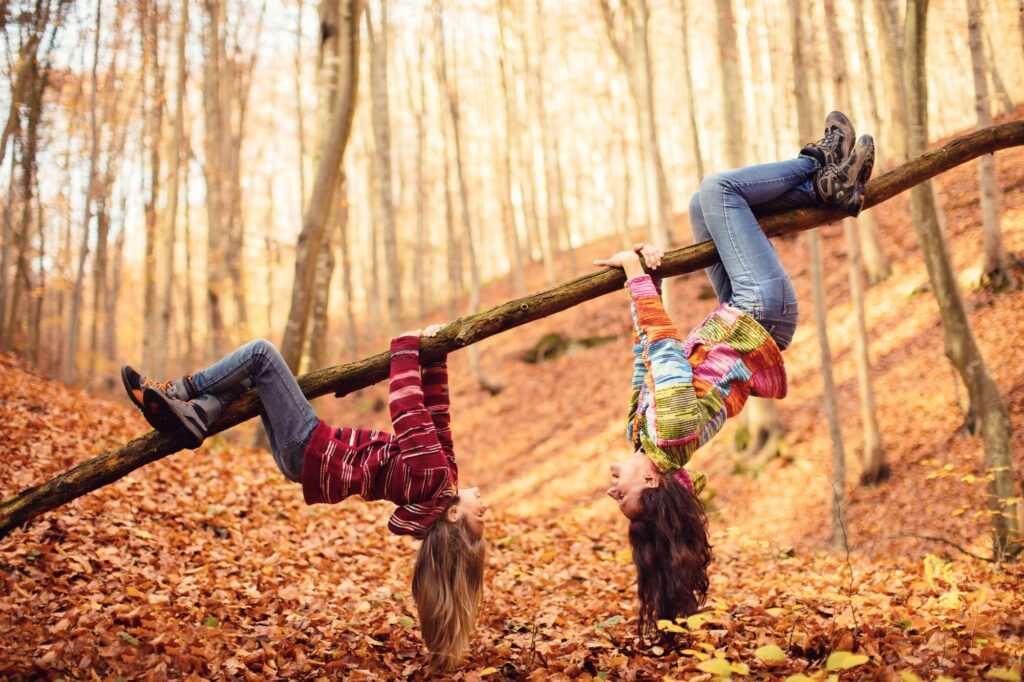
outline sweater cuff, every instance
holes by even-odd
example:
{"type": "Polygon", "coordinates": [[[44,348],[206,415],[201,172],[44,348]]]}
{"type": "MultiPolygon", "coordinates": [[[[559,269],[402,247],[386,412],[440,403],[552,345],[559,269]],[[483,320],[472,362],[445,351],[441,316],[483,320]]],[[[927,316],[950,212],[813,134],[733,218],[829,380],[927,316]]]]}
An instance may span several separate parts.
{"type": "Polygon", "coordinates": [[[404,335],[392,339],[390,346],[390,351],[393,356],[396,352],[406,351],[418,351],[420,347],[420,340],[418,336],[412,335],[404,335]]]}
{"type": "Polygon", "coordinates": [[[655,284],[650,275],[646,274],[629,279],[626,283],[626,287],[631,295],[634,299],[646,297],[656,297],[659,295],[655,284]]]}

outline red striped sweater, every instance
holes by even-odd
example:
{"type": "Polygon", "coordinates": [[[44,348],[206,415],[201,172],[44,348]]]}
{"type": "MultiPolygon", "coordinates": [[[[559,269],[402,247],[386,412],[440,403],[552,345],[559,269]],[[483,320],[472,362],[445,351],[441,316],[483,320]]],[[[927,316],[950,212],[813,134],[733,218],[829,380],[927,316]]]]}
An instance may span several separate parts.
{"type": "Polygon", "coordinates": [[[442,360],[420,367],[418,336],[403,336],[392,340],[389,404],[394,434],[369,429],[335,428],[321,420],[314,430],[305,451],[302,476],[303,493],[307,504],[336,503],[351,495],[358,495],[367,500],[386,499],[399,505],[389,520],[388,527],[393,533],[422,538],[444,512],[456,490],[457,470],[450,429],[449,398],[446,361],[442,360]]]}

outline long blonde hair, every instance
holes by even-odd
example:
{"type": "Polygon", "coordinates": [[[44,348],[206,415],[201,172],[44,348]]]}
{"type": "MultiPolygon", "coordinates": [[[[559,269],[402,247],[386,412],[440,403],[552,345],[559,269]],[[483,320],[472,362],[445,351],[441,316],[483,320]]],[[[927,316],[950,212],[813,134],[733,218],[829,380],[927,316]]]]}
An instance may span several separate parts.
{"type": "Polygon", "coordinates": [[[457,667],[469,646],[478,613],[483,587],[485,548],[482,538],[474,537],[462,520],[452,523],[443,515],[425,536],[417,553],[412,582],[412,591],[418,610],[421,632],[428,649],[427,664],[431,671],[445,672],[457,667]]]}

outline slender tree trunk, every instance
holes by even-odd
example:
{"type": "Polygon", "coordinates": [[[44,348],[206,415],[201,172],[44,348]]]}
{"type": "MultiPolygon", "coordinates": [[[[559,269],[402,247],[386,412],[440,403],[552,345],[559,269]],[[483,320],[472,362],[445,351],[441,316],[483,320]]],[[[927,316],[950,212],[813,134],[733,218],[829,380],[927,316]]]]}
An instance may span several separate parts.
{"type": "MultiPolygon", "coordinates": [[[[314,369],[327,366],[330,354],[327,347],[327,340],[329,336],[330,286],[335,266],[335,244],[336,240],[333,231],[326,236],[324,247],[320,256],[317,261],[317,270],[314,288],[314,297],[308,355],[309,359],[309,367],[314,369]]],[[[335,225],[337,208],[331,214],[328,224],[335,225]]]]}
{"type": "Polygon", "coordinates": [[[877,44],[880,48],[882,63],[882,76],[888,113],[884,120],[888,122],[886,139],[891,142],[883,146],[888,148],[889,165],[901,164],[907,160],[906,99],[906,87],[904,83],[902,67],[903,54],[901,37],[902,30],[897,11],[892,0],[873,0],[875,11],[877,28],[876,32],[877,44]]]}
{"type": "Polygon", "coordinates": [[[370,59],[370,77],[372,108],[372,122],[375,152],[374,161],[377,166],[377,183],[380,226],[383,239],[387,304],[391,333],[400,333],[403,320],[401,289],[401,275],[398,256],[393,195],[389,113],[388,98],[387,51],[388,32],[387,0],[381,0],[380,7],[379,32],[375,32],[369,7],[365,13],[370,59]]]}
{"type": "Polygon", "coordinates": [[[541,150],[543,161],[548,204],[549,242],[552,253],[569,253],[569,272],[574,276],[578,274],[578,264],[568,231],[568,215],[565,202],[565,190],[559,156],[559,142],[548,115],[544,82],[545,61],[547,41],[544,30],[544,18],[541,1],[536,1],[537,20],[536,34],[539,54],[533,68],[535,104],[543,144],[541,150]]]}
{"type": "Polygon", "coordinates": [[[152,371],[158,376],[170,375],[166,350],[171,338],[178,338],[172,327],[173,291],[180,288],[174,285],[174,264],[181,167],[181,159],[184,143],[184,103],[187,73],[185,48],[188,31],[188,10],[189,0],[181,0],[180,7],[181,16],[176,42],[176,73],[174,115],[170,157],[169,183],[161,255],[157,277],[158,287],[157,296],[159,311],[157,335],[165,349],[161,354],[163,362],[152,371]]]}
{"type": "Polygon", "coordinates": [[[1015,107],[1003,79],[1000,74],[998,66],[999,62],[995,57],[996,53],[992,43],[991,32],[986,30],[984,33],[987,52],[985,59],[988,65],[988,74],[991,78],[992,88],[995,93],[994,98],[999,100],[1001,113],[1007,114],[1013,111],[1015,107]]]}
{"type": "MultiPolygon", "coordinates": [[[[808,231],[808,242],[811,265],[815,320],[821,358],[821,368],[823,380],[823,398],[833,449],[833,463],[830,481],[832,492],[832,516],[831,545],[835,551],[845,551],[845,455],[836,397],[829,340],[827,330],[827,302],[824,289],[822,260],[819,229],[808,231]]],[[[793,36],[794,83],[805,84],[811,76],[807,62],[808,56],[805,52],[804,37],[809,29],[805,3],[800,0],[790,0],[791,14],[793,18],[793,36]]],[[[814,138],[813,104],[806,95],[802,99],[797,91],[798,128],[802,139],[814,138]]],[[[845,77],[845,62],[832,65],[837,90],[841,93],[845,77]]],[[[835,39],[839,36],[831,36],[830,52],[843,49],[836,46],[835,39]]]]}
{"type": "Polygon", "coordinates": [[[689,42],[688,0],[680,0],[682,49],[682,67],[684,78],[684,88],[688,119],[691,135],[690,142],[697,175],[698,184],[705,176],[699,130],[697,125],[696,108],[691,67],[691,62],[689,42]]]}
{"type": "Polygon", "coordinates": [[[648,41],[649,8],[646,0],[629,0],[634,9],[633,34],[633,46],[635,50],[634,71],[632,77],[634,96],[637,102],[640,121],[641,143],[644,154],[646,183],[652,223],[650,227],[650,238],[653,243],[667,247],[672,246],[672,210],[667,188],[667,182],[661,157],[658,139],[653,90],[653,78],[648,41]]]}
{"type": "Polygon", "coordinates": [[[208,357],[220,357],[228,348],[222,301],[223,288],[227,277],[225,266],[226,257],[226,206],[227,194],[225,186],[226,159],[223,154],[223,139],[228,133],[222,99],[224,32],[224,0],[203,0],[206,17],[205,37],[206,51],[204,65],[205,161],[203,170],[206,181],[207,233],[207,263],[206,282],[208,357]]]}
{"type": "MultiPolygon", "coordinates": [[[[891,261],[882,248],[876,222],[872,213],[862,213],[857,222],[861,251],[868,283],[873,285],[885,280],[891,275],[892,269],[891,261]]],[[[868,94],[869,116],[871,130],[880,131],[881,116],[870,45],[866,25],[866,3],[871,0],[856,0],[857,42],[861,65],[864,70],[863,81],[868,94]]],[[[876,164],[876,174],[883,169],[883,159],[879,158],[876,164]]]]}
{"type": "Polygon", "coordinates": [[[358,338],[354,308],[354,293],[351,269],[351,249],[349,237],[350,213],[348,199],[348,185],[347,178],[343,172],[338,191],[340,200],[337,215],[341,262],[342,290],[344,298],[345,333],[345,346],[346,356],[350,359],[355,358],[358,351],[358,338]]]}
{"type": "MultiPolygon", "coordinates": [[[[119,302],[124,262],[125,226],[123,222],[123,218],[126,214],[123,209],[126,203],[126,194],[122,199],[122,222],[114,245],[113,262],[110,280],[111,284],[107,292],[105,316],[107,320],[113,321],[118,319],[117,310],[119,302]]],[[[118,325],[111,323],[106,326],[105,335],[105,350],[104,355],[114,367],[119,355],[117,346],[118,340],[118,325]]],[[[114,372],[105,372],[103,387],[105,391],[113,391],[116,381],[114,372]]]]}
{"type": "Polygon", "coordinates": [[[827,304],[824,291],[822,258],[820,248],[820,235],[817,229],[808,232],[808,242],[810,248],[816,324],[822,362],[824,404],[828,421],[833,450],[833,462],[831,476],[831,483],[833,496],[831,538],[831,544],[834,550],[839,552],[846,551],[845,518],[845,455],[836,400],[825,312],[827,304]]]}
{"type": "MultiPolygon", "coordinates": [[[[927,268],[932,291],[938,303],[944,331],[945,352],[956,367],[966,385],[970,399],[969,426],[980,431],[985,449],[986,475],[990,475],[988,506],[991,516],[994,555],[997,559],[1018,552],[1022,545],[1015,499],[1011,425],[1006,405],[977,345],[949,253],[949,244],[940,226],[930,181],[911,188],[911,207],[918,240],[927,268]]],[[[906,26],[905,80],[908,85],[908,149],[914,156],[924,151],[927,138],[927,97],[925,63],[927,8],[927,0],[908,0],[906,26]]]]}
{"type": "Polygon", "coordinates": [[[99,127],[96,97],[98,82],[97,76],[99,47],[102,22],[102,3],[97,3],[96,19],[90,82],[90,155],[87,187],[82,224],[82,236],[75,283],[72,295],[65,356],[65,364],[63,380],[65,384],[71,384],[75,379],[77,344],[79,333],[79,319],[82,301],[85,266],[89,251],[89,236],[99,151],[99,127]]]}
{"type": "Polygon", "coordinates": [[[513,154],[516,126],[514,121],[515,111],[515,104],[510,88],[510,81],[514,74],[509,74],[510,68],[506,38],[504,14],[504,3],[499,2],[497,8],[497,21],[499,32],[499,68],[504,106],[505,138],[502,150],[501,172],[502,176],[502,217],[506,248],[508,252],[513,283],[513,290],[516,296],[525,295],[526,291],[523,269],[524,257],[517,229],[513,193],[513,154]]]}
{"type": "MultiPolygon", "coordinates": [[[[455,163],[459,192],[462,221],[462,237],[465,241],[469,260],[470,280],[470,295],[469,308],[471,314],[478,312],[480,305],[480,277],[476,241],[472,226],[467,187],[463,167],[459,103],[456,85],[449,82],[448,78],[445,53],[443,20],[440,1],[435,0],[434,9],[434,20],[440,48],[437,57],[438,78],[442,99],[446,101],[451,124],[454,145],[455,163]]],[[[501,386],[489,380],[483,375],[479,362],[479,350],[474,348],[469,357],[471,370],[481,387],[493,394],[500,392],[501,386]]]]}
{"type": "MultiPolygon", "coordinates": [[[[1009,283],[1000,225],[998,188],[994,155],[985,155],[979,159],[978,170],[984,242],[982,274],[982,284],[993,289],[1001,289],[1009,283]]],[[[979,130],[992,125],[992,115],[990,109],[985,57],[982,45],[983,19],[980,0],[967,0],[968,28],[975,89],[975,108],[979,130]]]]}
{"type": "Polygon", "coordinates": [[[296,28],[295,57],[295,88],[298,153],[299,157],[298,161],[300,197],[300,210],[305,205],[306,197],[306,173],[305,164],[306,152],[302,88],[303,72],[302,68],[303,54],[302,48],[303,36],[302,25],[304,4],[302,0],[298,0],[296,28]]]}
{"type": "Polygon", "coordinates": [[[553,255],[556,245],[551,238],[553,232],[552,223],[550,186],[543,135],[538,142],[533,122],[538,117],[532,113],[538,110],[537,100],[543,95],[537,91],[529,37],[532,29],[528,25],[527,7],[524,2],[520,7],[519,40],[521,47],[521,79],[522,85],[520,131],[521,158],[523,165],[530,213],[534,227],[534,242],[538,248],[548,284],[553,285],[557,279],[557,269],[553,255]],[[543,213],[540,206],[542,186],[548,207],[543,213]],[[547,223],[545,231],[541,229],[541,219],[547,223]],[[543,179],[538,181],[538,172],[543,179]]]}
{"type": "MultiPolygon", "coordinates": [[[[9,260],[14,251],[12,245],[14,232],[13,227],[13,215],[14,203],[11,199],[15,196],[17,173],[11,172],[8,176],[7,199],[4,203],[3,209],[2,244],[0,250],[0,340],[4,339],[8,293],[7,275],[10,265],[9,260]]],[[[17,158],[15,158],[12,168],[17,166],[17,158]]]]}
{"type": "Polygon", "coordinates": [[[97,224],[96,255],[93,266],[93,283],[92,324],[88,365],[89,384],[96,375],[96,366],[100,351],[100,336],[99,331],[101,326],[109,326],[113,321],[104,319],[108,295],[108,244],[110,228],[109,212],[107,206],[109,187],[105,182],[103,189],[97,199],[96,220],[97,224]]]}
{"type": "Polygon", "coordinates": [[[191,216],[189,197],[190,193],[190,175],[191,157],[187,157],[184,173],[184,200],[183,231],[185,266],[184,271],[185,275],[183,283],[185,294],[184,314],[186,347],[185,354],[186,367],[193,367],[196,363],[194,322],[195,318],[195,309],[192,276],[193,271],[192,262],[191,216]]]}
{"type": "MultiPolygon", "coordinates": [[[[869,354],[860,245],[860,237],[856,219],[848,218],[843,220],[843,228],[848,250],[848,279],[850,287],[851,304],[855,321],[855,330],[853,342],[861,416],[863,439],[861,456],[862,468],[861,480],[866,483],[877,483],[882,478],[884,465],[881,446],[881,440],[875,408],[869,354]]],[[[832,67],[833,82],[837,105],[844,111],[850,107],[850,94],[842,33],[839,27],[834,0],[824,0],[828,46],[833,58],[832,67]]]]}
{"type": "MultiPolygon", "coordinates": [[[[20,227],[15,238],[17,253],[10,306],[5,327],[4,347],[15,349],[15,336],[18,326],[24,327],[27,317],[20,307],[20,300],[23,290],[27,298],[31,295],[31,285],[29,277],[29,260],[31,256],[32,208],[34,180],[37,169],[38,126],[42,113],[42,99],[46,84],[46,77],[37,63],[30,71],[30,80],[25,97],[29,103],[26,117],[27,125],[21,140],[20,175],[21,186],[20,207],[20,227]]],[[[26,341],[26,334],[22,334],[22,344],[26,341]]]]}
{"type": "Polygon", "coordinates": [[[732,0],[715,0],[717,37],[723,93],[723,106],[727,120],[726,149],[727,165],[731,168],[737,168],[744,165],[746,145],[744,133],[745,122],[744,99],[742,93],[743,83],[740,69],[738,43],[732,4],[732,0]]]}
{"type": "MultiPolygon", "coordinates": [[[[418,97],[413,96],[414,88],[410,85],[407,90],[410,100],[410,110],[414,113],[417,132],[414,162],[415,205],[417,234],[413,277],[416,287],[417,315],[418,319],[425,319],[432,304],[431,289],[428,276],[429,271],[427,261],[431,245],[428,240],[430,227],[427,222],[427,194],[424,175],[426,135],[426,112],[427,100],[425,84],[426,80],[422,71],[426,61],[426,43],[421,34],[418,40],[418,50],[420,70],[408,69],[411,81],[414,77],[418,82],[418,97]]],[[[339,217],[340,222],[346,220],[339,217]]]]}
{"type": "MultiPolygon", "coordinates": [[[[627,0],[620,9],[626,16],[618,23],[607,0],[599,0],[609,40],[625,72],[636,111],[643,171],[642,178],[649,222],[649,242],[667,247],[672,244],[672,209],[668,195],[667,184],[658,144],[653,92],[653,82],[648,40],[649,7],[646,0],[627,0]],[[628,40],[621,33],[629,34],[628,40]]],[[[669,287],[662,292],[666,308],[670,310],[672,305],[669,287]]]]}
{"type": "MultiPolygon", "coordinates": [[[[158,274],[165,265],[166,256],[158,246],[166,243],[166,238],[160,232],[157,209],[161,188],[161,144],[163,125],[164,76],[160,61],[160,49],[159,32],[160,18],[155,0],[146,0],[140,10],[140,22],[143,63],[143,88],[152,87],[149,96],[143,95],[145,124],[148,128],[149,181],[148,194],[145,200],[144,314],[145,326],[143,337],[143,365],[156,376],[164,376],[168,330],[161,324],[167,310],[161,310],[158,304],[158,274]]],[[[97,270],[99,265],[97,252],[97,270]]]]}
{"type": "Polygon", "coordinates": [[[335,110],[318,163],[311,197],[297,244],[295,274],[290,310],[282,344],[282,355],[293,372],[298,368],[312,304],[312,290],[316,269],[316,259],[321,248],[323,234],[331,206],[335,199],[341,174],[341,164],[348,141],[354,113],[358,68],[359,14],[362,9],[360,0],[345,0],[342,4],[338,27],[342,58],[341,77],[335,103],[335,110]]]}

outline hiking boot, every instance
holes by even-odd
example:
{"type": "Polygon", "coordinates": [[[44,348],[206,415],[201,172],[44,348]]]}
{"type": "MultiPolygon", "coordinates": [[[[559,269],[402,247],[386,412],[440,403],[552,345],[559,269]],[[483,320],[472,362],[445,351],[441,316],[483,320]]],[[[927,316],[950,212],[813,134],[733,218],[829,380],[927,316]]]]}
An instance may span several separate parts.
{"type": "Polygon", "coordinates": [[[164,394],[169,397],[186,400],[190,399],[190,381],[188,376],[162,382],[158,382],[142,375],[129,365],[125,364],[121,369],[121,378],[126,391],[133,404],[143,413],[150,425],[159,430],[167,430],[168,424],[156,424],[144,408],[144,390],[151,388],[164,394]]]}
{"type": "Polygon", "coordinates": [[[805,145],[801,150],[800,155],[809,156],[818,160],[822,168],[831,165],[842,163],[850,154],[856,137],[853,125],[844,113],[833,111],[826,116],[824,137],[816,142],[805,145]]]}
{"type": "Polygon", "coordinates": [[[826,166],[818,171],[812,181],[818,197],[825,205],[836,206],[843,209],[850,215],[856,217],[862,208],[866,183],[872,171],[874,159],[874,139],[868,135],[862,135],[857,141],[849,155],[842,163],[826,166]]]}
{"type": "Polygon", "coordinates": [[[149,420],[152,416],[153,422],[165,425],[159,430],[180,436],[188,449],[196,449],[209,434],[209,427],[223,411],[223,405],[217,397],[211,394],[204,394],[193,400],[185,401],[170,397],[162,391],[147,387],[143,393],[144,412],[149,420]]]}

